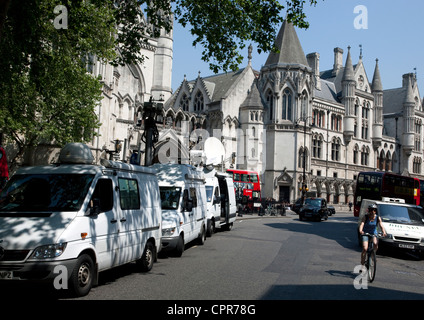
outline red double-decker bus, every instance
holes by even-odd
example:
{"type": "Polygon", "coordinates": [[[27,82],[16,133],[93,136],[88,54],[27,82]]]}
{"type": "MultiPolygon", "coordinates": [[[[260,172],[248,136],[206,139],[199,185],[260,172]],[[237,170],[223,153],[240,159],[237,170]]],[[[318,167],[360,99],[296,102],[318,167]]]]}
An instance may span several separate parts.
{"type": "Polygon", "coordinates": [[[354,199],[354,216],[359,216],[359,212],[362,200],[363,199],[380,200],[384,197],[399,198],[404,199],[406,203],[417,205],[420,205],[420,180],[417,178],[405,176],[384,172],[360,172],[357,177],[355,194],[354,199]]]}
{"type": "Polygon", "coordinates": [[[232,169],[228,169],[227,172],[233,176],[233,180],[235,189],[236,197],[236,201],[238,202],[242,200],[243,196],[246,196],[248,200],[255,200],[261,198],[261,193],[260,180],[258,172],[243,170],[232,169]]]}

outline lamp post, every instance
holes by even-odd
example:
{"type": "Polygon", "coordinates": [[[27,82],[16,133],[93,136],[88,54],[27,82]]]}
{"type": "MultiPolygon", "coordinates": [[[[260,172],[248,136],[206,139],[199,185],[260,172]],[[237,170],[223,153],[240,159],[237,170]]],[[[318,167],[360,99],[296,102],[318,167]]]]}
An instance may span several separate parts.
{"type": "MultiPolygon", "coordinates": [[[[307,122],[309,118],[313,120],[312,116],[308,116],[306,117],[302,117],[296,120],[296,127],[299,127],[299,122],[302,121],[304,122],[303,127],[303,139],[304,137],[303,146],[303,153],[302,151],[303,156],[302,163],[303,167],[302,184],[301,189],[300,187],[301,195],[301,199],[302,205],[304,204],[306,191],[307,192],[309,190],[306,183],[306,138],[307,122]]],[[[312,127],[314,126],[313,122],[310,126],[312,127]]]]}

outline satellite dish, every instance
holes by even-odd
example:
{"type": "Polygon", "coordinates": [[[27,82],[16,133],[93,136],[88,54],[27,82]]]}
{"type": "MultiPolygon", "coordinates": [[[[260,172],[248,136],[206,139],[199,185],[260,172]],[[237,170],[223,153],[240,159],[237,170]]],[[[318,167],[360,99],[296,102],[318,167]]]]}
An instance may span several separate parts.
{"type": "Polygon", "coordinates": [[[216,165],[220,164],[223,159],[225,155],[225,149],[223,145],[220,140],[215,137],[211,137],[207,139],[206,140],[204,144],[204,152],[206,160],[206,165],[216,165]]]}

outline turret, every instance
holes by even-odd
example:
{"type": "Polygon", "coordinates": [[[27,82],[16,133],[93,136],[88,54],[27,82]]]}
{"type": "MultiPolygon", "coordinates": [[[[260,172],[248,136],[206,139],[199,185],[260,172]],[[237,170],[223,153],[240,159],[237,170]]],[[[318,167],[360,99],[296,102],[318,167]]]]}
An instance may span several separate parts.
{"type": "Polygon", "coordinates": [[[382,142],[383,120],[383,89],[379,69],[378,63],[378,59],[376,59],[376,64],[372,84],[371,88],[374,98],[374,117],[372,127],[372,139],[374,148],[380,147],[382,142]]]}
{"type": "Polygon", "coordinates": [[[403,76],[404,80],[404,85],[406,88],[406,92],[405,99],[403,103],[404,122],[403,145],[403,149],[406,155],[409,156],[414,148],[414,140],[415,136],[414,129],[415,107],[415,103],[413,95],[412,86],[412,80],[413,74],[406,74],[403,76]]]}
{"type": "Polygon", "coordinates": [[[350,47],[348,47],[348,51],[346,63],[344,70],[342,81],[342,102],[345,108],[344,127],[344,131],[343,131],[345,143],[349,143],[354,135],[355,113],[355,100],[356,82],[354,76],[354,72],[350,52],[350,47]]]}
{"type": "Polygon", "coordinates": [[[154,54],[154,62],[153,83],[151,91],[153,99],[156,101],[165,100],[165,101],[171,96],[172,92],[172,72],[169,71],[172,70],[173,56],[173,33],[172,29],[168,34],[165,30],[161,30],[161,34],[157,41],[157,48],[154,54]]]}

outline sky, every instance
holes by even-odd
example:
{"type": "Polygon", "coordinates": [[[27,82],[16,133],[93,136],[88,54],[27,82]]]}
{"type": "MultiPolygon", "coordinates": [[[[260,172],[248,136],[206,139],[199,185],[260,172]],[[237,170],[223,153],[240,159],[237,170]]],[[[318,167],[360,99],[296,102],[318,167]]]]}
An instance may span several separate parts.
{"type": "MultiPolygon", "coordinates": [[[[377,58],[379,62],[379,68],[384,90],[401,87],[403,74],[416,72],[421,96],[424,94],[424,28],[422,20],[424,13],[424,0],[319,0],[316,6],[305,5],[305,12],[310,26],[307,30],[296,28],[297,33],[305,54],[316,52],[320,54],[320,71],[332,69],[334,61],[334,48],[339,47],[343,49],[343,65],[346,60],[349,45],[351,49],[352,61],[355,65],[359,60],[361,44],[363,60],[368,79],[371,83],[377,58]]],[[[213,75],[207,63],[201,60],[202,47],[192,47],[193,38],[188,31],[176,23],[174,27],[174,40],[172,86],[174,91],[178,88],[186,75],[188,80],[196,79],[200,70],[200,77],[205,77],[213,75]]],[[[252,56],[252,67],[259,71],[265,62],[269,53],[258,54],[254,48],[252,56]]],[[[247,64],[247,47],[246,45],[245,59],[239,68],[244,68],[247,64]]]]}

